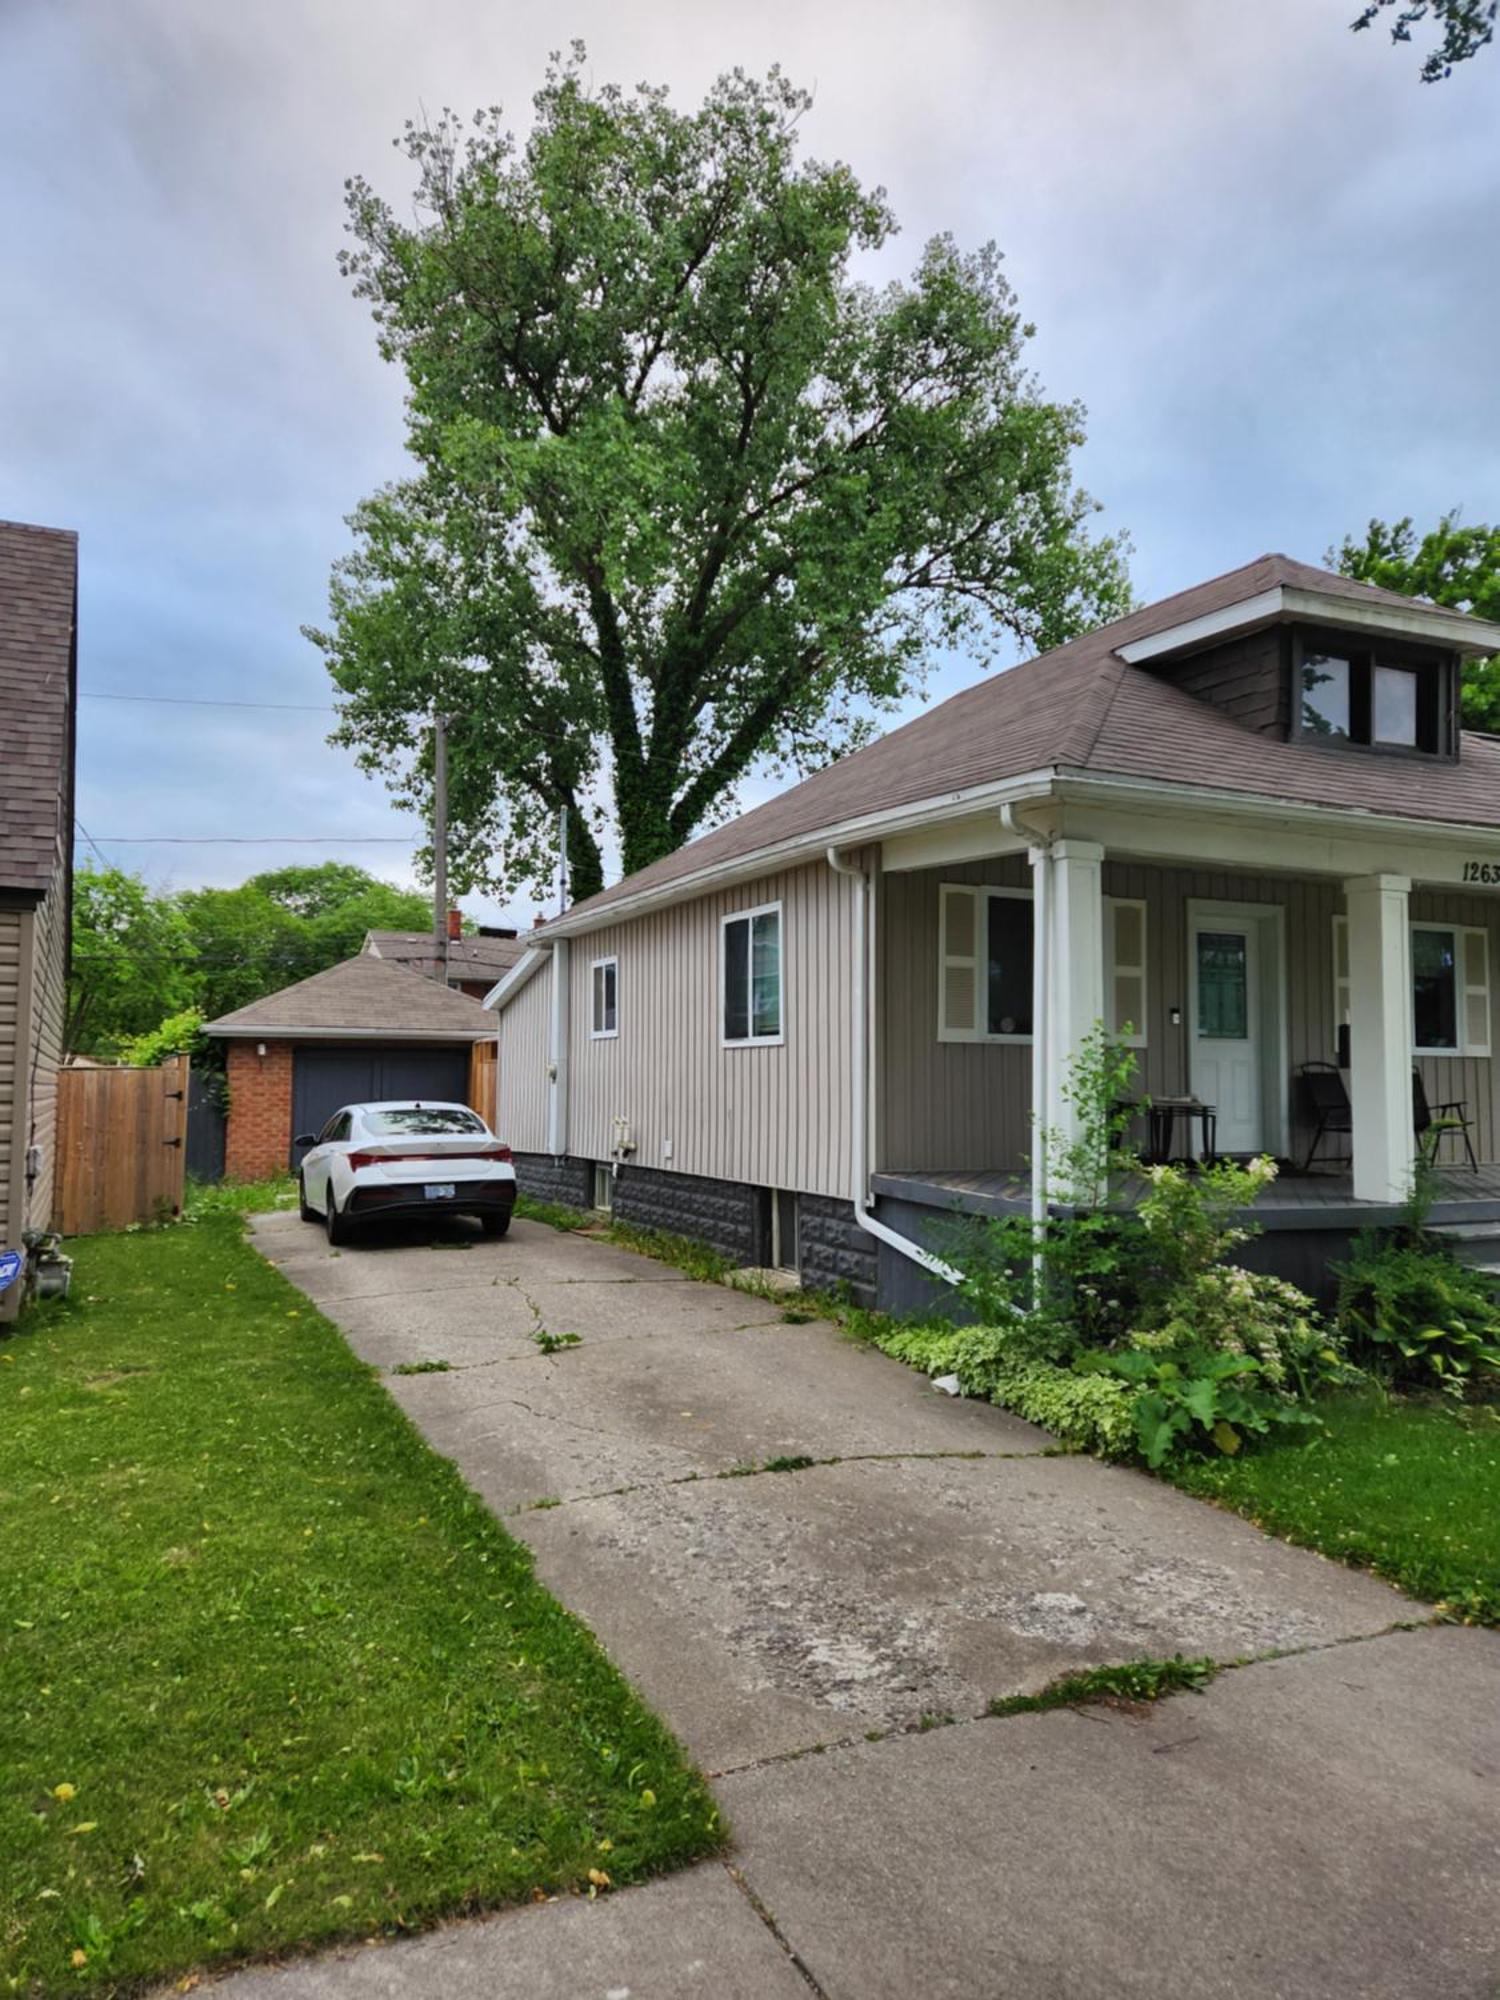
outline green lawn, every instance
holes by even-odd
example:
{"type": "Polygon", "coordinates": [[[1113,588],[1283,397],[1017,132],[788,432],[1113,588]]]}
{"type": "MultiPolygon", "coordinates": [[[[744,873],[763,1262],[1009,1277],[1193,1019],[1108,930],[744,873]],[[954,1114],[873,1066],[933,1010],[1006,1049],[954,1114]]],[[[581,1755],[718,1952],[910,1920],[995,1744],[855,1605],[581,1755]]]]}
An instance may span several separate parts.
{"type": "Polygon", "coordinates": [[[528,1556],[412,1429],[333,1327],[244,1243],[238,1219],[210,1210],[185,1226],[79,1242],[73,1301],[36,1312],[0,1350],[0,1623],[5,1668],[0,1733],[0,1993],[113,1992],[212,1962],[400,1928],[534,1894],[622,1884],[714,1849],[722,1837],[708,1789],[579,1625],[534,1581],[528,1556]]]}
{"type": "Polygon", "coordinates": [[[1328,1429],[1308,1442],[1259,1449],[1240,1458],[1188,1461],[1171,1474],[1178,1485],[1246,1514],[1269,1532],[1343,1560],[1368,1567],[1422,1598],[1442,1602],[1467,1619],[1500,1624],[1500,1408],[1490,1404],[1456,1409],[1398,1398],[1350,1395],[1328,1399],[1318,1406],[1328,1429]]]}

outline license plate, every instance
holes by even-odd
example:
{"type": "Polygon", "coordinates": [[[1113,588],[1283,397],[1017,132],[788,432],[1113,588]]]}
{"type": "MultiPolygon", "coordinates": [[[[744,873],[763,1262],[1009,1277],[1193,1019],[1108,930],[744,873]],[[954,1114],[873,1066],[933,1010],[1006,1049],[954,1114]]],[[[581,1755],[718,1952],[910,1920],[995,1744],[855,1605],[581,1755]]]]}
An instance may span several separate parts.
{"type": "Polygon", "coordinates": [[[456,1192],[456,1184],[450,1183],[425,1185],[423,1190],[425,1199],[434,1200],[453,1199],[456,1192]]]}

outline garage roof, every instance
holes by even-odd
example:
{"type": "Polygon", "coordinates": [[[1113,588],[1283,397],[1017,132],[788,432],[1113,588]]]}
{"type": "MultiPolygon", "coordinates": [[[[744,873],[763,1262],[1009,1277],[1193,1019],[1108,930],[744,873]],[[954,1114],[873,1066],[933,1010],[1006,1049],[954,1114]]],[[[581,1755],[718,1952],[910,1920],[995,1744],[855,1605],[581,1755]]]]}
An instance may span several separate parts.
{"type": "Polygon", "coordinates": [[[232,1038],[403,1040],[421,1041],[478,1040],[495,1035],[494,1018],[476,1000],[387,960],[365,952],[206,1024],[205,1033],[232,1038]]]}

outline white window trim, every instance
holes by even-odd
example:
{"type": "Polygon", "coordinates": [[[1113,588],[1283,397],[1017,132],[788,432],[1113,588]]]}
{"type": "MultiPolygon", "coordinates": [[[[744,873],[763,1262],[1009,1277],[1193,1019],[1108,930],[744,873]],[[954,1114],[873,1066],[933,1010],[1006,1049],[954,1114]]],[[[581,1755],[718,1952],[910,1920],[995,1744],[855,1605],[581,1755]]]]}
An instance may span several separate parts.
{"type": "Polygon", "coordinates": [[[1129,1036],[1120,1035],[1114,1022],[1109,1022],[1109,1039],[1113,1045],[1140,1050],[1148,1048],[1149,996],[1150,984],[1149,909],[1146,899],[1140,898],[1106,896],[1102,898],[1105,914],[1105,939],[1104,972],[1108,988],[1107,1016],[1113,1013],[1115,981],[1118,973],[1140,978],[1142,1020],[1136,1024],[1136,1032],[1129,1036]],[[1140,915],[1141,963],[1121,964],[1117,957],[1114,912],[1120,908],[1134,908],[1140,915]]]}
{"type": "Polygon", "coordinates": [[[594,1040],[617,1039],[619,1034],[619,963],[617,954],[591,960],[589,975],[590,997],[590,1020],[589,1039],[594,1040]],[[595,1026],[598,989],[595,976],[604,968],[612,968],[614,972],[615,1014],[615,1024],[613,1028],[595,1026]]]}
{"type": "MultiPolygon", "coordinates": [[[[1488,978],[1472,981],[1469,976],[1471,958],[1470,937],[1484,938],[1484,963],[1487,971],[1494,951],[1487,928],[1438,919],[1411,920],[1408,932],[1434,931],[1454,934],[1456,942],[1456,1010],[1457,1046],[1432,1048],[1417,1044],[1413,1036],[1412,1056],[1420,1058],[1441,1059],[1489,1058],[1492,1051],[1493,1033],[1482,1043],[1468,1037],[1468,1000],[1483,995],[1487,1017],[1492,1013],[1493,999],[1488,978]]],[[[1343,939],[1343,956],[1347,959],[1347,915],[1337,912],[1333,918],[1333,947],[1332,968],[1335,1041],[1339,1027],[1349,1022],[1350,976],[1339,973],[1340,943],[1343,939]]]]}
{"type": "Polygon", "coordinates": [[[787,1027],[786,927],[783,903],[778,901],[727,912],[719,922],[717,995],[719,1042],[721,1049],[782,1046],[785,1042],[787,1027]],[[753,920],[757,917],[774,913],[778,920],[779,1033],[773,1035],[758,1035],[753,1032],[753,992],[747,995],[747,1018],[752,1030],[743,1038],[729,1038],[724,1033],[727,953],[726,932],[731,923],[748,922],[751,926],[751,951],[747,955],[747,978],[753,978],[753,920]]]}
{"type": "Polygon", "coordinates": [[[972,959],[954,957],[947,951],[947,892],[960,892],[984,899],[1005,898],[1033,902],[1033,891],[1026,889],[980,883],[941,883],[939,887],[939,936],[937,1040],[946,1044],[979,1044],[1009,1046],[1030,1046],[1034,1038],[1032,1033],[999,1034],[975,1027],[967,1030],[947,1028],[944,1024],[944,987],[949,964],[974,964],[976,1006],[982,1005],[988,1019],[987,948],[988,907],[986,900],[984,937],[975,940],[985,948],[972,959]],[[982,980],[979,975],[981,967],[986,974],[982,980]]]}

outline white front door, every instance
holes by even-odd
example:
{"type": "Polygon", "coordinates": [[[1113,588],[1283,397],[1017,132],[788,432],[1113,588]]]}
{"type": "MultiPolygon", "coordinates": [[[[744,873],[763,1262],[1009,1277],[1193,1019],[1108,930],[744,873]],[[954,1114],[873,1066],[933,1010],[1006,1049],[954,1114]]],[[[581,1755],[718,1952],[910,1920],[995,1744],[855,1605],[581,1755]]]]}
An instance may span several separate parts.
{"type": "Polygon", "coordinates": [[[1192,975],[1191,1086],[1194,1095],[1217,1108],[1217,1150],[1222,1153],[1256,1153],[1263,1145],[1259,985],[1257,961],[1258,927],[1254,922],[1204,916],[1191,922],[1189,943],[1192,975]]]}

